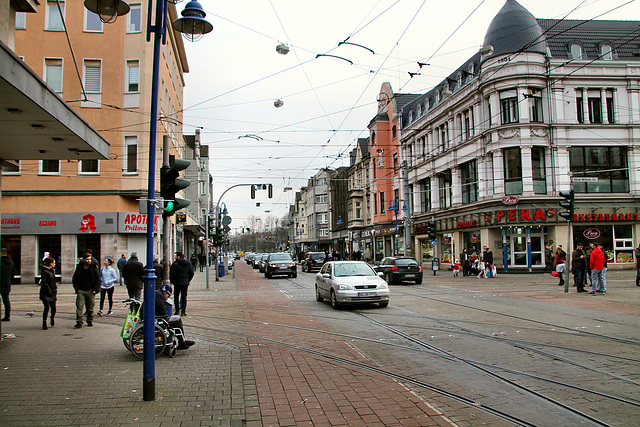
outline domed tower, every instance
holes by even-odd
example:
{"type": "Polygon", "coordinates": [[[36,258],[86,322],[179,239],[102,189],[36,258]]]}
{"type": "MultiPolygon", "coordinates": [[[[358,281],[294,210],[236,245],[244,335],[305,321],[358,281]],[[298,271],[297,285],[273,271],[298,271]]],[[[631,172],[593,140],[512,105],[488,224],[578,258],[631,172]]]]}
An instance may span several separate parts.
{"type": "Polygon", "coordinates": [[[515,0],[507,0],[502,8],[494,18],[491,23],[484,38],[484,46],[493,46],[493,56],[507,54],[522,51],[539,53],[543,54],[547,54],[547,44],[541,28],[534,16],[526,9],[515,0]]]}

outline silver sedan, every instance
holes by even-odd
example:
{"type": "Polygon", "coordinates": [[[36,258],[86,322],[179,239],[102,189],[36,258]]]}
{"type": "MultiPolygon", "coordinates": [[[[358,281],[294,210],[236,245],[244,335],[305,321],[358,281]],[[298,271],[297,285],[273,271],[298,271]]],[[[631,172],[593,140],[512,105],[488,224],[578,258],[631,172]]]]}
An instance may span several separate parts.
{"type": "Polygon", "coordinates": [[[387,283],[364,261],[333,261],[325,263],[315,278],[315,289],[316,301],[320,302],[326,299],[330,301],[333,308],[337,309],[340,305],[366,303],[378,303],[382,308],[389,305],[389,289],[387,283]]]}

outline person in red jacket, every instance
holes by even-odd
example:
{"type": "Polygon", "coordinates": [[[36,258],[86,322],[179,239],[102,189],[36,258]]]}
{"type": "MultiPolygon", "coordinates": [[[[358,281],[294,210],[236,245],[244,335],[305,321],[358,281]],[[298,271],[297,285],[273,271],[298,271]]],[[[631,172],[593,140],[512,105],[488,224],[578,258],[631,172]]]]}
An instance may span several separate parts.
{"type": "Polygon", "coordinates": [[[598,291],[601,291],[601,287],[603,286],[603,271],[605,263],[605,255],[602,249],[602,244],[597,244],[595,249],[591,252],[590,261],[590,265],[592,276],[592,291],[588,293],[595,296],[598,291]]]}

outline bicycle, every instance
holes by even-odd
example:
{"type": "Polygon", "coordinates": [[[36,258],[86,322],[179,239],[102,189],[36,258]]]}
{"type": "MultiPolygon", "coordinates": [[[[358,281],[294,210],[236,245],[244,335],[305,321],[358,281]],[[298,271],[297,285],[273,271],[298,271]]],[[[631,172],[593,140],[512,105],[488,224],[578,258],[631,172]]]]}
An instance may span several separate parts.
{"type": "MultiPolygon", "coordinates": [[[[165,352],[172,358],[177,355],[177,349],[179,342],[179,337],[184,340],[184,336],[179,328],[172,328],[166,320],[161,318],[156,318],[154,328],[154,337],[155,355],[158,356],[165,352]]],[[[139,319],[129,335],[123,332],[128,324],[126,320],[122,335],[124,346],[141,360],[144,354],[144,323],[139,319]]],[[[138,300],[131,298],[122,302],[130,306],[131,313],[135,316],[139,315],[141,305],[138,300]]]]}

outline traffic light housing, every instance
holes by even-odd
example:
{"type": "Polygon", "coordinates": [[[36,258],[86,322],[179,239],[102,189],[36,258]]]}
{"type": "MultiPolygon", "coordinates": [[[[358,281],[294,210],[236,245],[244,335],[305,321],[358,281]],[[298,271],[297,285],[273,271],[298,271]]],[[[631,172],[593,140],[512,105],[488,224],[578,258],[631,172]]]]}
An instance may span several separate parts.
{"type": "Polygon", "coordinates": [[[427,224],[427,233],[429,237],[429,239],[434,240],[435,240],[437,236],[436,231],[436,222],[434,221],[429,221],[427,224]]]}
{"type": "Polygon", "coordinates": [[[211,238],[215,230],[215,219],[213,215],[207,215],[207,222],[208,236],[211,238]]]}
{"type": "Polygon", "coordinates": [[[185,208],[190,205],[190,200],[177,198],[174,196],[181,190],[187,188],[191,184],[190,180],[178,178],[180,172],[188,167],[192,162],[188,160],[176,159],[174,155],[170,155],[169,162],[169,167],[164,166],[160,168],[161,195],[164,200],[163,218],[174,215],[179,210],[185,208]]]}
{"type": "Polygon", "coordinates": [[[574,216],[574,200],[575,195],[574,190],[564,191],[558,194],[566,200],[559,203],[561,208],[566,209],[566,211],[559,213],[559,216],[567,220],[568,221],[572,221],[574,216]]]}

